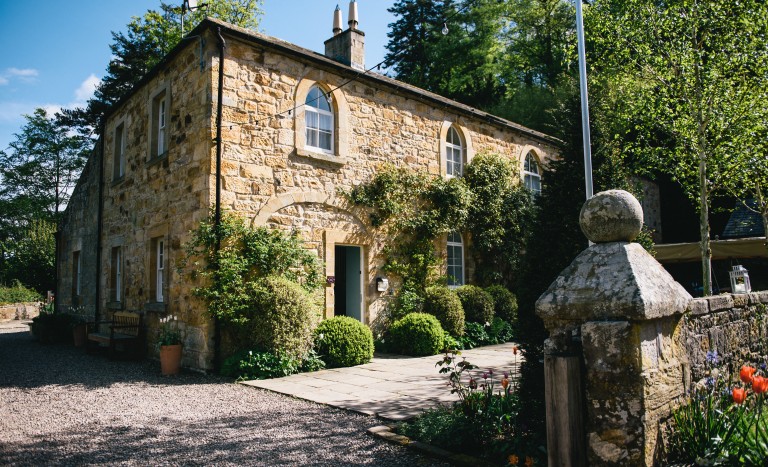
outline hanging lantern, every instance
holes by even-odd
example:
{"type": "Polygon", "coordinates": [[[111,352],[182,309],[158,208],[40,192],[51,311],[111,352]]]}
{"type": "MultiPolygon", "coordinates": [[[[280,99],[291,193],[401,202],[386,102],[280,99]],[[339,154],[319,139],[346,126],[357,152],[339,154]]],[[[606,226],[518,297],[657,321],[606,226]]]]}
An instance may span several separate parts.
{"type": "Polygon", "coordinates": [[[750,280],[747,269],[746,269],[741,265],[734,265],[730,274],[731,289],[733,293],[747,293],[751,292],[751,287],[750,280]]]}

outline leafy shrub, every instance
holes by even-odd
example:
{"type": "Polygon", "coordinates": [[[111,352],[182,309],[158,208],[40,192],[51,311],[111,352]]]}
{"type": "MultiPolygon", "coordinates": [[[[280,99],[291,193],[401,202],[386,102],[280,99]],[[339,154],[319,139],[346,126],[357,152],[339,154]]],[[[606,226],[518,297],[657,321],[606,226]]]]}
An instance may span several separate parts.
{"type": "Polygon", "coordinates": [[[39,293],[22,285],[17,279],[12,286],[0,286],[0,304],[8,304],[28,302],[36,302],[41,300],[42,298],[39,293]]]}
{"type": "Polygon", "coordinates": [[[422,312],[424,305],[424,298],[418,293],[410,287],[405,286],[400,289],[393,305],[392,312],[392,317],[398,319],[410,313],[418,312],[422,312]]]}
{"type": "Polygon", "coordinates": [[[345,367],[367,363],[372,359],[374,348],[373,335],[369,327],[354,318],[343,316],[337,316],[321,322],[314,333],[315,339],[315,348],[321,357],[330,368],[345,367]]]}
{"type": "Polygon", "coordinates": [[[456,289],[456,294],[458,295],[464,311],[465,317],[468,322],[483,323],[491,323],[494,315],[493,300],[490,295],[481,288],[473,285],[464,285],[456,289]]]}
{"type": "Polygon", "coordinates": [[[72,316],[64,313],[41,313],[40,315],[32,319],[31,329],[32,333],[41,343],[52,344],[71,343],[73,338],[72,327],[75,322],[72,316]]]}
{"type": "Polygon", "coordinates": [[[494,285],[486,288],[485,290],[491,297],[493,301],[494,315],[510,323],[515,324],[517,320],[518,305],[516,296],[510,291],[502,285],[494,285]]]}
{"type": "Polygon", "coordinates": [[[307,353],[312,346],[312,334],[319,316],[319,308],[308,292],[296,283],[284,277],[268,277],[245,285],[245,304],[251,312],[242,316],[243,337],[249,345],[269,351],[282,351],[293,357],[298,357],[307,353]]]}
{"type": "Polygon", "coordinates": [[[424,299],[424,312],[434,315],[438,320],[443,328],[453,336],[457,337],[463,335],[465,324],[465,316],[461,302],[455,293],[447,287],[435,286],[426,289],[424,299]]]}
{"type": "Polygon", "coordinates": [[[394,323],[390,331],[393,347],[403,354],[417,356],[435,355],[442,350],[444,332],[439,322],[435,316],[425,313],[411,313],[394,323]]]}
{"type": "Polygon", "coordinates": [[[465,334],[459,338],[463,349],[471,349],[479,346],[490,345],[491,341],[490,335],[488,333],[484,324],[473,322],[467,322],[465,328],[465,334]]]}

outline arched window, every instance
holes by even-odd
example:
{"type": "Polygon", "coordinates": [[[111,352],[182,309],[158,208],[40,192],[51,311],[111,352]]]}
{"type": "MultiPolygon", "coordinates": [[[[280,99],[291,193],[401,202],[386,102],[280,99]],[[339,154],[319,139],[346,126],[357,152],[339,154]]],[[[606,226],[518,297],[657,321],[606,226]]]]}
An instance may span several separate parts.
{"type": "Polygon", "coordinates": [[[464,284],[464,250],[462,238],[460,232],[454,230],[448,234],[447,243],[447,274],[449,287],[457,287],[464,284]]]}
{"type": "Polygon", "coordinates": [[[319,150],[326,153],[333,153],[334,129],[334,117],[330,103],[325,93],[318,86],[313,86],[308,93],[306,99],[304,112],[305,116],[306,144],[308,148],[319,150]]]}
{"type": "Polygon", "coordinates": [[[524,169],[523,173],[525,186],[537,197],[541,192],[541,177],[539,165],[533,153],[529,152],[526,156],[524,164],[524,169]]]}
{"type": "Polygon", "coordinates": [[[449,177],[461,176],[463,171],[463,165],[465,149],[462,139],[455,127],[452,126],[448,131],[446,137],[445,151],[446,167],[446,175],[449,177]]]}

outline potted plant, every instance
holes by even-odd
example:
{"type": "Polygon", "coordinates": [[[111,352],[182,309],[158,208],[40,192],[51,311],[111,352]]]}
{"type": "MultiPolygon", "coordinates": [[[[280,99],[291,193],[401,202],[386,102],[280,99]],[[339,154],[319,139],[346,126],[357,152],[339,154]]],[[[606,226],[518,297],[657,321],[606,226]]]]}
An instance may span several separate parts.
{"type": "Polygon", "coordinates": [[[69,312],[71,317],[71,324],[73,339],[73,343],[75,347],[84,347],[87,339],[87,322],[84,316],[85,311],[83,306],[76,307],[71,307],[69,312]]]}
{"type": "Polygon", "coordinates": [[[158,342],[160,357],[161,369],[162,375],[174,375],[179,373],[181,363],[182,351],[182,337],[175,319],[172,316],[161,321],[162,325],[159,331],[158,338],[158,342]]]}

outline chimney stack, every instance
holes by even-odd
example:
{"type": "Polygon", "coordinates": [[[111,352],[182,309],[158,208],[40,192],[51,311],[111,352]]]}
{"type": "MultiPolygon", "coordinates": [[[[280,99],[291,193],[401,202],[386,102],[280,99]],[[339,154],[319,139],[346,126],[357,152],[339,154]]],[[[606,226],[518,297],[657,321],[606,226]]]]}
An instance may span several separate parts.
{"type": "Polygon", "coordinates": [[[358,13],[356,0],[351,0],[349,6],[349,13],[348,30],[341,31],[342,17],[341,9],[337,5],[334,15],[333,32],[334,36],[325,41],[325,56],[339,62],[359,70],[365,71],[364,56],[364,44],[365,34],[358,29],[358,13]]]}

